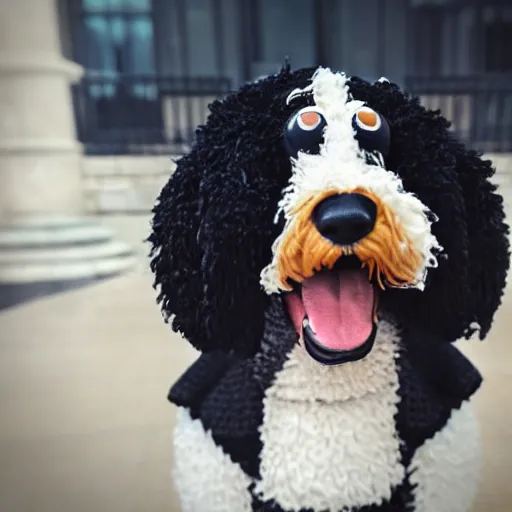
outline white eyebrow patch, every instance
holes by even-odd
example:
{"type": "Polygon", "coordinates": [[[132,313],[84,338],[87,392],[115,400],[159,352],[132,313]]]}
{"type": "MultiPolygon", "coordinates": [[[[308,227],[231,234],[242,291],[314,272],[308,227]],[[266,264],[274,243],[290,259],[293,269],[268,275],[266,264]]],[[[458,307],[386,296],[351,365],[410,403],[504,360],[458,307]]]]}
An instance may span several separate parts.
{"type": "Polygon", "coordinates": [[[300,97],[312,92],[313,90],[313,83],[302,89],[298,88],[294,89],[288,96],[286,100],[286,104],[288,105],[294,99],[298,97],[300,97]]]}

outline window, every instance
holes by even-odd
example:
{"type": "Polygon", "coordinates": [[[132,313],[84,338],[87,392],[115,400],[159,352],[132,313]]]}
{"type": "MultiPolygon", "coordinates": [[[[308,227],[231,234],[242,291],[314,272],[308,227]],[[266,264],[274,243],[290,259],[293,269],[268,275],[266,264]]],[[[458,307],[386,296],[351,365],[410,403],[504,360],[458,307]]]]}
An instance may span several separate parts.
{"type": "Polygon", "coordinates": [[[221,35],[216,34],[215,2],[211,0],[187,0],[184,2],[185,10],[185,32],[186,46],[188,53],[188,73],[193,76],[215,76],[219,73],[218,64],[218,46],[222,46],[221,35]]]}
{"type": "MultiPolygon", "coordinates": [[[[88,75],[101,77],[105,79],[112,79],[110,84],[103,82],[91,88],[91,95],[112,96],[116,94],[116,78],[120,75],[131,76],[150,75],[155,72],[153,16],[151,0],[81,0],[81,22],[78,29],[76,53],[78,62],[84,66],[88,75]]],[[[133,83],[130,92],[137,96],[155,95],[156,91],[152,90],[140,83],[133,83]]]]}
{"type": "Polygon", "coordinates": [[[512,72],[512,22],[500,21],[485,25],[484,39],[485,51],[484,64],[486,72],[512,72]]]}
{"type": "Polygon", "coordinates": [[[245,57],[247,61],[246,79],[255,79],[278,72],[288,56],[293,68],[313,66],[317,61],[316,48],[315,19],[316,14],[314,0],[255,0],[245,2],[245,16],[248,20],[248,31],[241,37],[245,37],[248,50],[245,57]]]}

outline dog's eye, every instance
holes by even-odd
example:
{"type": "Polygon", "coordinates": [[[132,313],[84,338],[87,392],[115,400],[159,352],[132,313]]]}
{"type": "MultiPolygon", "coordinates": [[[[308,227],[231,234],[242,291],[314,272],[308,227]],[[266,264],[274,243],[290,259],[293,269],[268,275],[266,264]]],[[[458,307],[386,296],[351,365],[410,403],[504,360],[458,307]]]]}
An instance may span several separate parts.
{"type": "Polygon", "coordinates": [[[285,128],[284,139],[286,148],[290,156],[296,158],[300,151],[311,154],[318,154],[323,140],[323,133],[326,126],[326,121],[324,116],[319,108],[312,106],[303,108],[291,116],[288,121],[285,128]]]}
{"type": "Polygon", "coordinates": [[[355,137],[358,141],[361,149],[371,152],[376,151],[380,152],[382,156],[386,156],[389,150],[390,138],[390,133],[389,126],[384,117],[374,110],[365,105],[357,110],[353,117],[353,125],[355,137]]]}

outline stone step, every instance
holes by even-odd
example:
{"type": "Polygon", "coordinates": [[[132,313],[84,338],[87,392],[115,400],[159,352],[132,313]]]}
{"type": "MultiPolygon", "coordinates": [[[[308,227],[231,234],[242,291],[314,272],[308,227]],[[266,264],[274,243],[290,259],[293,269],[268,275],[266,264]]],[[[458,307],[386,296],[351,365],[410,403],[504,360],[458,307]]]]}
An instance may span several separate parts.
{"type": "Polygon", "coordinates": [[[108,241],[111,237],[111,232],[106,228],[92,222],[87,219],[66,219],[53,218],[49,219],[32,219],[24,221],[16,221],[0,227],[0,249],[45,247],[77,245],[86,245],[92,243],[102,243],[108,241]]]}
{"type": "Polygon", "coordinates": [[[136,257],[123,255],[121,256],[92,260],[69,262],[64,264],[56,262],[45,262],[37,263],[33,262],[27,265],[23,263],[19,264],[13,263],[0,267],[0,283],[7,284],[16,284],[42,282],[67,281],[83,280],[85,279],[94,280],[118,274],[133,267],[136,262],[136,257]]]}
{"type": "Polygon", "coordinates": [[[122,242],[111,240],[107,240],[99,242],[95,242],[85,245],[77,245],[53,247],[39,247],[28,250],[24,248],[15,248],[8,250],[4,248],[0,248],[0,265],[43,263],[52,263],[65,264],[74,263],[85,260],[98,260],[106,258],[119,257],[132,255],[133,251],[128,245],[122,242]]]}
{"type": "Polygon", "coordinates": [[[31,220],[26,222],[20,221],[0,228],[0,284],[6,285],[42,282],[46,283],[70,281],[92,281],[121,273],[133,267],[137,260],[135,253],[127,244],[114,240],[111,231],[86,219],[54,219],[31,220]]]}

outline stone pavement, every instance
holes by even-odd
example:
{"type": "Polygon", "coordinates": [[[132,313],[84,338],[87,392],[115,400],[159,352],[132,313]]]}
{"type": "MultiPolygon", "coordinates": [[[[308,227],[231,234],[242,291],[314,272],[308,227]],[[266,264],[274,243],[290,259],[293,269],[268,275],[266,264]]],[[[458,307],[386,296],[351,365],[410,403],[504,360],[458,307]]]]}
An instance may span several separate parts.
{"type": "MultiPolygon", "coordinates": [[[[103,222],[115,229],[120,238],[135,245],[140,255],[140,265],[133,273],[84,288],[37,300],[5,310],[0,316],[0,512],[179,512],[170,478],[171,458],[171,434],[175,410],[165,401],[169,386],[197,354],[165,325],[154,302],[155,296],[144,257],[146,250],[141,242],[148,230],[148,216],[104,217],[103,222]]],[[[504,512],[512,509],[512,410],[510,396],[512,389],[512,345],[509,341],[512,330],[512,296],[509,292],[497,317],[492,336],[485,344],[475,341],[462,343],[466,351],[482,371],[486,380],[476,402],[484,433],[485,455],[484,481],[475,511],[504,512]]]]}
{"type": "Polygon", "coordinates": [[[7,512],[80,512],[177,511],[169,482],[170,454],[170,437],[174,412],[166,400],[167,388],[194,356],[193,351],[165,326],[154,303],[154,296],[148,274],[134,273],[80,290],[46,298],[4,311],[0,318],[0,401],[2,408],[0,419],[0,510],[7,512]]]}

